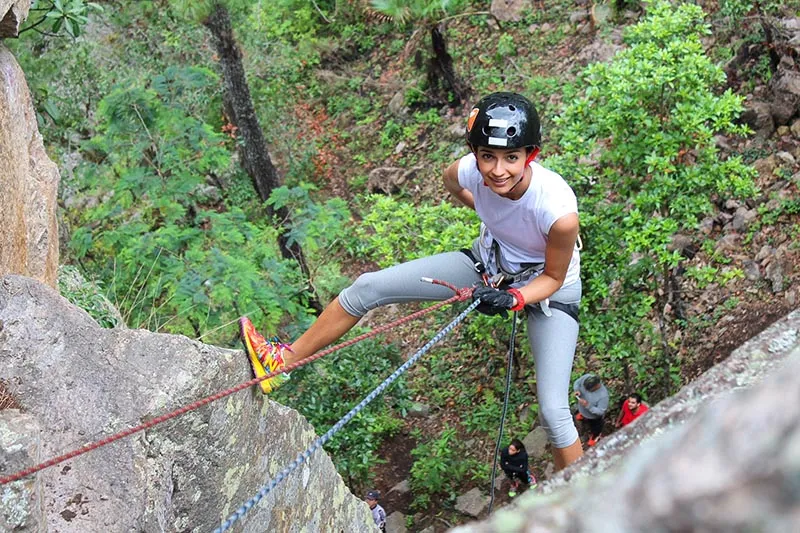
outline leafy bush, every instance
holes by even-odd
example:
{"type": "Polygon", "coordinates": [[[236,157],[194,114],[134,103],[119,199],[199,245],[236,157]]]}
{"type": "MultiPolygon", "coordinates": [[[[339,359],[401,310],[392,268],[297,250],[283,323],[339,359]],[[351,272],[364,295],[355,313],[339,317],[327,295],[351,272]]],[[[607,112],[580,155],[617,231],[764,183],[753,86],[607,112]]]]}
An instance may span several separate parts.
{"type": "MultiPolygon", "coordinates": [[[[712,137],[717,133],[744,134],[746,129],[733,123],[742,109],[742,98],[728,91],[718,94],[715,89],[725,81],[723,70],[706,57],[699,37],[710,33],[700,6],[657,1],[648,3],[648,16],[625,32],[628,48],[617,54],[611,62],[590,65],[581,76],[582,95],[573,99],[555,122],[560,155],[549,158],[547,163],[572,181],[579,198],[585,249],[582,258],[584,289],[582,339],[602,359],[607,376],[622,377],[628,365],[640,379],[643,391],[657,386],[662,395],[675,386],[675,361],[667,340],[654,337],[665,333],[665,328],[654,329],[646,319],[662,310],[666,302],[660,300],[681,257],[667,247],[675,232],[692,229],[700,217],[711,210],[714,195],[752,196],[754,171],[737,157],[721,160],[712,137]]],[[[653,322],[668,320],[663,315],[653,322]]],[[[706,276],[718,274],[708,269],[706,276]]]]}
{"type": "MultiPolygon", "coordinates": [[[[464,450],[459,446],[456,430],[446,425],[437,439],[420,443],[411,453],[415,460],[412,466],[410,484],[415,498],[411,506],[418,509],[426,508],[431,501],[431,497],[445,495],[452,499],[457,495],[465,477],[478,468],[478,462],[465,456],[464,450]]],[[[415,435],[420,439],[420,432],[415,435]]]]}
{"type": "Polygon", "coordinates": [[[356,226],[351,239],[348,243],[348,248],[351,253],[374,260],[383,268],[401,262],[434,254],[469,248],[478,231],[478,219],[474,211],[447,203],[417,206],[387,196],[371,195],[364,199],[369,207],[360,225],[356,226]]]}
{"type": "Polygon", "coordinates": [[[82,0],[52,0],[52,2],[43,2],[39,0],[34,0],[31,4],[31,11],[41,17],[20,30],[24,32],[44,24],[43,28],[48,28],[51,35],[57,35],[63,28],[67,34],[74,39],[81,35],[83,28],[88,22],[90,13],[100,13],[104,10],[99,4],[82,0]]]}
{"type": "MultiPolygon", "coordinates": [[[[306,311],[296,295],[303,292],[296,265],[279,258],[274,227],[253,224],[240,207],[226,205],[223,177],[236,171],[231,164],[230,139],[202,119],[207,103],[203,97],[217,82],[216,76],[208,69],[191,67],[169,70],[153,81],[151,90],[135,86],[114,89],[98,106],[99,134],[83,145],[87,161],[75,171],[83,192],[97,199],[89,208],[68,213],[74,228],[70,244],[73,255],[103,280],[130,326],[143,327],[198,337],[221,329],[245,313],[263,328],[274,331],[286,313],[301,320],[306,311]]],[[[207,342],[230,339],[230,330],[206,338],[207,342]]]]}

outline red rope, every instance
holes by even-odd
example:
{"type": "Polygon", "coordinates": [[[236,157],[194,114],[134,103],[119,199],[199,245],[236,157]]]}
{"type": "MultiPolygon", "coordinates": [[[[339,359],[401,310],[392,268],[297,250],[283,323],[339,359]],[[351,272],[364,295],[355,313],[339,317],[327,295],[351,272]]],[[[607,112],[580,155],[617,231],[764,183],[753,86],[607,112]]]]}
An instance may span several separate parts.
{"type": "Polygon", "coordinates": [[[471,297],[473,289],[469,288],[458,289],[448,283],[437,280],[428,281],[451,288],[457,295],[432,306],[404,317],[366,333],[322,351],[300,361],[287,365],[281,369],[258,378],[253,379],[191,403],[174,411],[157,417],[139,425],[99,440],[7,476],[0,477],[0,486],[23,478],[47,468],[99,448],[136,433],[150,428],[191,411],[283,373],[288,372],[305,365],[324,356],[405,323],[452,303],[465,300],[471,297]]]}

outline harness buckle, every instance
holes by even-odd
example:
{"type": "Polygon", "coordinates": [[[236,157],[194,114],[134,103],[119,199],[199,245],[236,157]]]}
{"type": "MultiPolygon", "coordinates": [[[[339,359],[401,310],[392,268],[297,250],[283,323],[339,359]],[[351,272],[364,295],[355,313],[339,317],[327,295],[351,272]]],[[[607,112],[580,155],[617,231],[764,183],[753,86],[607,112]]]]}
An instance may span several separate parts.
{"type": "Polygon", "coordinates": [[[497,274],[493,275],[490,279],[491,285],[495,287],[499,287],[508,280],[511,280],[513,283],[513,278],[502,272],[498,272],[497,274]]]}
{"type": "Polygon", "coordinates": [[[547,298],[539,302],[540,307],[542,311],[545,316],[550,317],[552,316],[552,312],[550,309],[550,304],[549,306],[550,301],[549,298],[547,298]]]}

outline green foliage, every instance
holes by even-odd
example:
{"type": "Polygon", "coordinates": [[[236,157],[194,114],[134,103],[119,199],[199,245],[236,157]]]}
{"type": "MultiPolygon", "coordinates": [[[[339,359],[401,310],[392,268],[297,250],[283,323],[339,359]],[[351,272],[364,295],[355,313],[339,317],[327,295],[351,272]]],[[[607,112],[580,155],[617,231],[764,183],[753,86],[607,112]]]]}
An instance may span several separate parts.
{"type": "Polygon", "coordinates": [[[476,465],[476,461],[466,457],[459,445],[456,430],[446,425],[438,438],[427,442],[420,443],[411,453],[415,460],[411,470],[410,485],[415,497],[412,507],[423,508],[428,505],[432,496],[441,495],[446,495],[452,498],[456,496],[464,478],[476,465]]]}
{"type": "MultiPolygon", "coordinates": [[[[611,62],[589,66],[582,76],[583,94],[573,100],[556,120],[559,146],[564,150],[559,156],[548,159],[548,164],[572,180],[581,203],[582,232],[586,249],[582,257],[586,317],[582,322],[582,337],[607,365],[606,375],[622,376],[626,364],[645,379],[644,388],[658,384],[660,380],[646,354],[661,343],[653,337],[655,330],[642,326],[642,320],[653,312],[659,281],[681,261],[678,253],[667,250],[672,235],[680,230],[693,228],[699,218],[712,209],[711,198],[719,194],[748,197],[754,193],[754,172],[737,157],[721,160],[712,137],[719,132],[744,134],[746,130],[734,122],[742,108],[742,98],[728,91],[718,94],[714,89],[724,82],[724,73],[705,56],[700,37],[710,32],[697,5],[650,2],[646,18],[626,31],[625,38],[629,48],[617,54],[611,62]]],[[[715,271],[707,270],[701,278],[705,284],[715,271]]]]}
{"type": "Polygon", "coordinates": [[[42,14],[41,18],[20,29],[20,33],[33,29],[38,30],[39,25],[49,31],[52,36],[58,35],[62,29],[72,38],[76,38],[81,35],[84,26],[88,23],[89,17],[92,13],[103,13],[103,8],[99,4],[82,0],[36,0],[31,3],[31,12],[42,14]]]}
{"type": "Polygon", "coordinates": [[[374,9],[390,17],[399,24],[404,24],[411,21],[434,20],[438,18],[444,17],[451,13],[456,12],[463,7],[464,0],[373,0],[371,3],[374,9]]]}
{"type": "MultiPolygon", "coordinates": [[[[202,94],[218,80],[212,72],[202,68],[171,69],[154,79],[150,90],[135,86],[115,89],[98,104],[99,134],[84,144],[84,151],[92,156],[75,171],[84,192],[97,199],[91,208],[70,213],[74,229],[70,245],[73,255],[105,281],[112,298],[131,326],[196,336],[213,333],[245,313],[266,330],[275,330],[284,313],[301,318],[305,307],[296,297],[301,281],[293,263],[282,260],[275,247],[276,233],[272,227],[249,222],[243,210],[235,206],[227,207],[223,199],[224,190],[208,184],[218,182],[221,176],[233,172],[228,139],[200,117],[204,110],[202,94]]],[[[229,338],[229,331],[211,336],[207,341],[229,338]]]]}
{"type": "MultiPolygon", "coordinates": [[[[468,432],[481,433],[491,432],[491,429],[499,426],[503,403],[503,380],[498,381],[499,388],[497,394],[492,388],[484,388],[482,394],[479,399],[471,398],[466,408],[466,412],[462,419],[462,424],[468,432]]],[[[517,432],[512,430],[512,425],[516,426],[516,418],[513,413],[507,413],[506,428],[511,433],[516,434],[517,432]]]]}
{"type": "Polygon", "coordinates": [[[496,60],[501,61],[507,57],[515,57],[517,54],[517,50],[514,36],[505,32],[500,37],[497,44],[496,60]]]}
{"type": "Polygon", "coordinates": [[[274,0],[256,7],[251,15],[257,29],[264,33],[269,39],[276,39],[286,42],[297,42],[303,39],[314,38],[324,23],[323,14],[317,11],[312,3],[301,0],[274,0]]]}
{"type": "Polygon", "coordinates": [[[288,209],[293,225],[287,233],[289,244],[299,243],[304,252],[307,262],[311,265],[318,265],[313,269],[311,282],[322,300],[327,301],[333,299],[348,283],[348,279],[342,275],[338,263],[329,261],[330,256],[334,254],[342,244],[342,236],[348,233],[351,220],[350,212],[345,201],[340,198],[331,198],[322,203],[318,203],[311,198],[311,194],[316,188],[312,185],[302,182],[299,186],[291,188],[283,186],[274,190],[268,202],[276,209],[284,207],[288,209]]]}
{"type": "MultiPolygon", "coordinates": [[[[308,418],[319,435],[326,431],[392,373],[403,362],[396,344],[383,345],[378,339],[367,339],[339,352],[330,355],[292,372],[290,384],[276,391],[274,399],[292,406],[308,418]]],[[[410,404],[409,393],[403,375],[386,391],[366,407],[348,424],[341,429],[324,447],[331,454],[340,474],[349,481],[351,488],[359,487],[364,488],[369,480],[369,470],[377,460],[376,451],[385,438],[395,435],[403,427],[403,421],[397,416],[405,413],[410,404]]]]}
{"type": "Polygon", "coordinates": [[[361,224],[355,227],[347,249],[353,254],[366,257],[377,262],[380,266],[385,267],[404,261],[433,254],[452,251],[471,246],[472,239],[477,236],[478,220],[474,211],[454,206],[448,203],[416,206],[387,196],[371,195],[365,199],[370,209],[364,216],[361,224]]]}
{"type": "Polygon", "coordinates": [[[292,220],[296,222],[288,234],[290,244],[297,242],[306,252],[313,253],[320,251],[329,251],[338,244],[339,236],[344,233],[350,221],[350,213],[345,201],[340,198],[330,198],[322,204],[317,203],[311,199],[310,193],[316,189],[312,184],[302,183],[298,186],[291,188],[285,186],[275,189],[267,203],[277,209],[286,207],[290,212],[292,220]]]}
{"type": "Polygon", "coordinates": [[[740,23],[743,18],[757,8],[760,15],[775,15],[779,13],[782,7],[787,7],[793,2],[789,2],[778,0],[720,0],[719,4],[720,12],[723,16],[728,17],[729,21],[732,25],[740,23]]]}
{"type": "Polygon", "coordinates": [[[124,325],[119,314],[104,295],[103,283],[97,282],[87,282],[75,266],[67,265],[59,266],[58,281],[59,293],[71,303],[84,310],[100,325],[107,328],[111,328],[124,325]]]}

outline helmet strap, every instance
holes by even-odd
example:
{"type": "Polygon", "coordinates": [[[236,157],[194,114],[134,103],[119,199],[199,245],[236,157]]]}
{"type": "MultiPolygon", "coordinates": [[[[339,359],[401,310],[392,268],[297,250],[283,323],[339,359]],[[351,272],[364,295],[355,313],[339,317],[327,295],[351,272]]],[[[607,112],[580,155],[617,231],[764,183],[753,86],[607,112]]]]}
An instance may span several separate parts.
{"type": "Polygon", "coordinates": [[[540,152],[540,148],[538,146],[534,146],[534,147],[531,152],[528,156],[525,163],[525,167],[526,167],[533,161],[534,161],[540,152]]]}
{"type": "Polygon", "coordinates": [[[525,168],[523,171],[520,176],[519,180],[512,186],[506,194],[511,193],[524,179],[525,168]]]}
{"type": "Polygon", "coordinates": [[[540,147],[534,147],[531,152],[526,159],[525,164],[523,170],[519,179],[509,191],[509,193],[513,191],[523,180],[525,171],[529,165],[538,155],[540,151],[540,147]]]}

